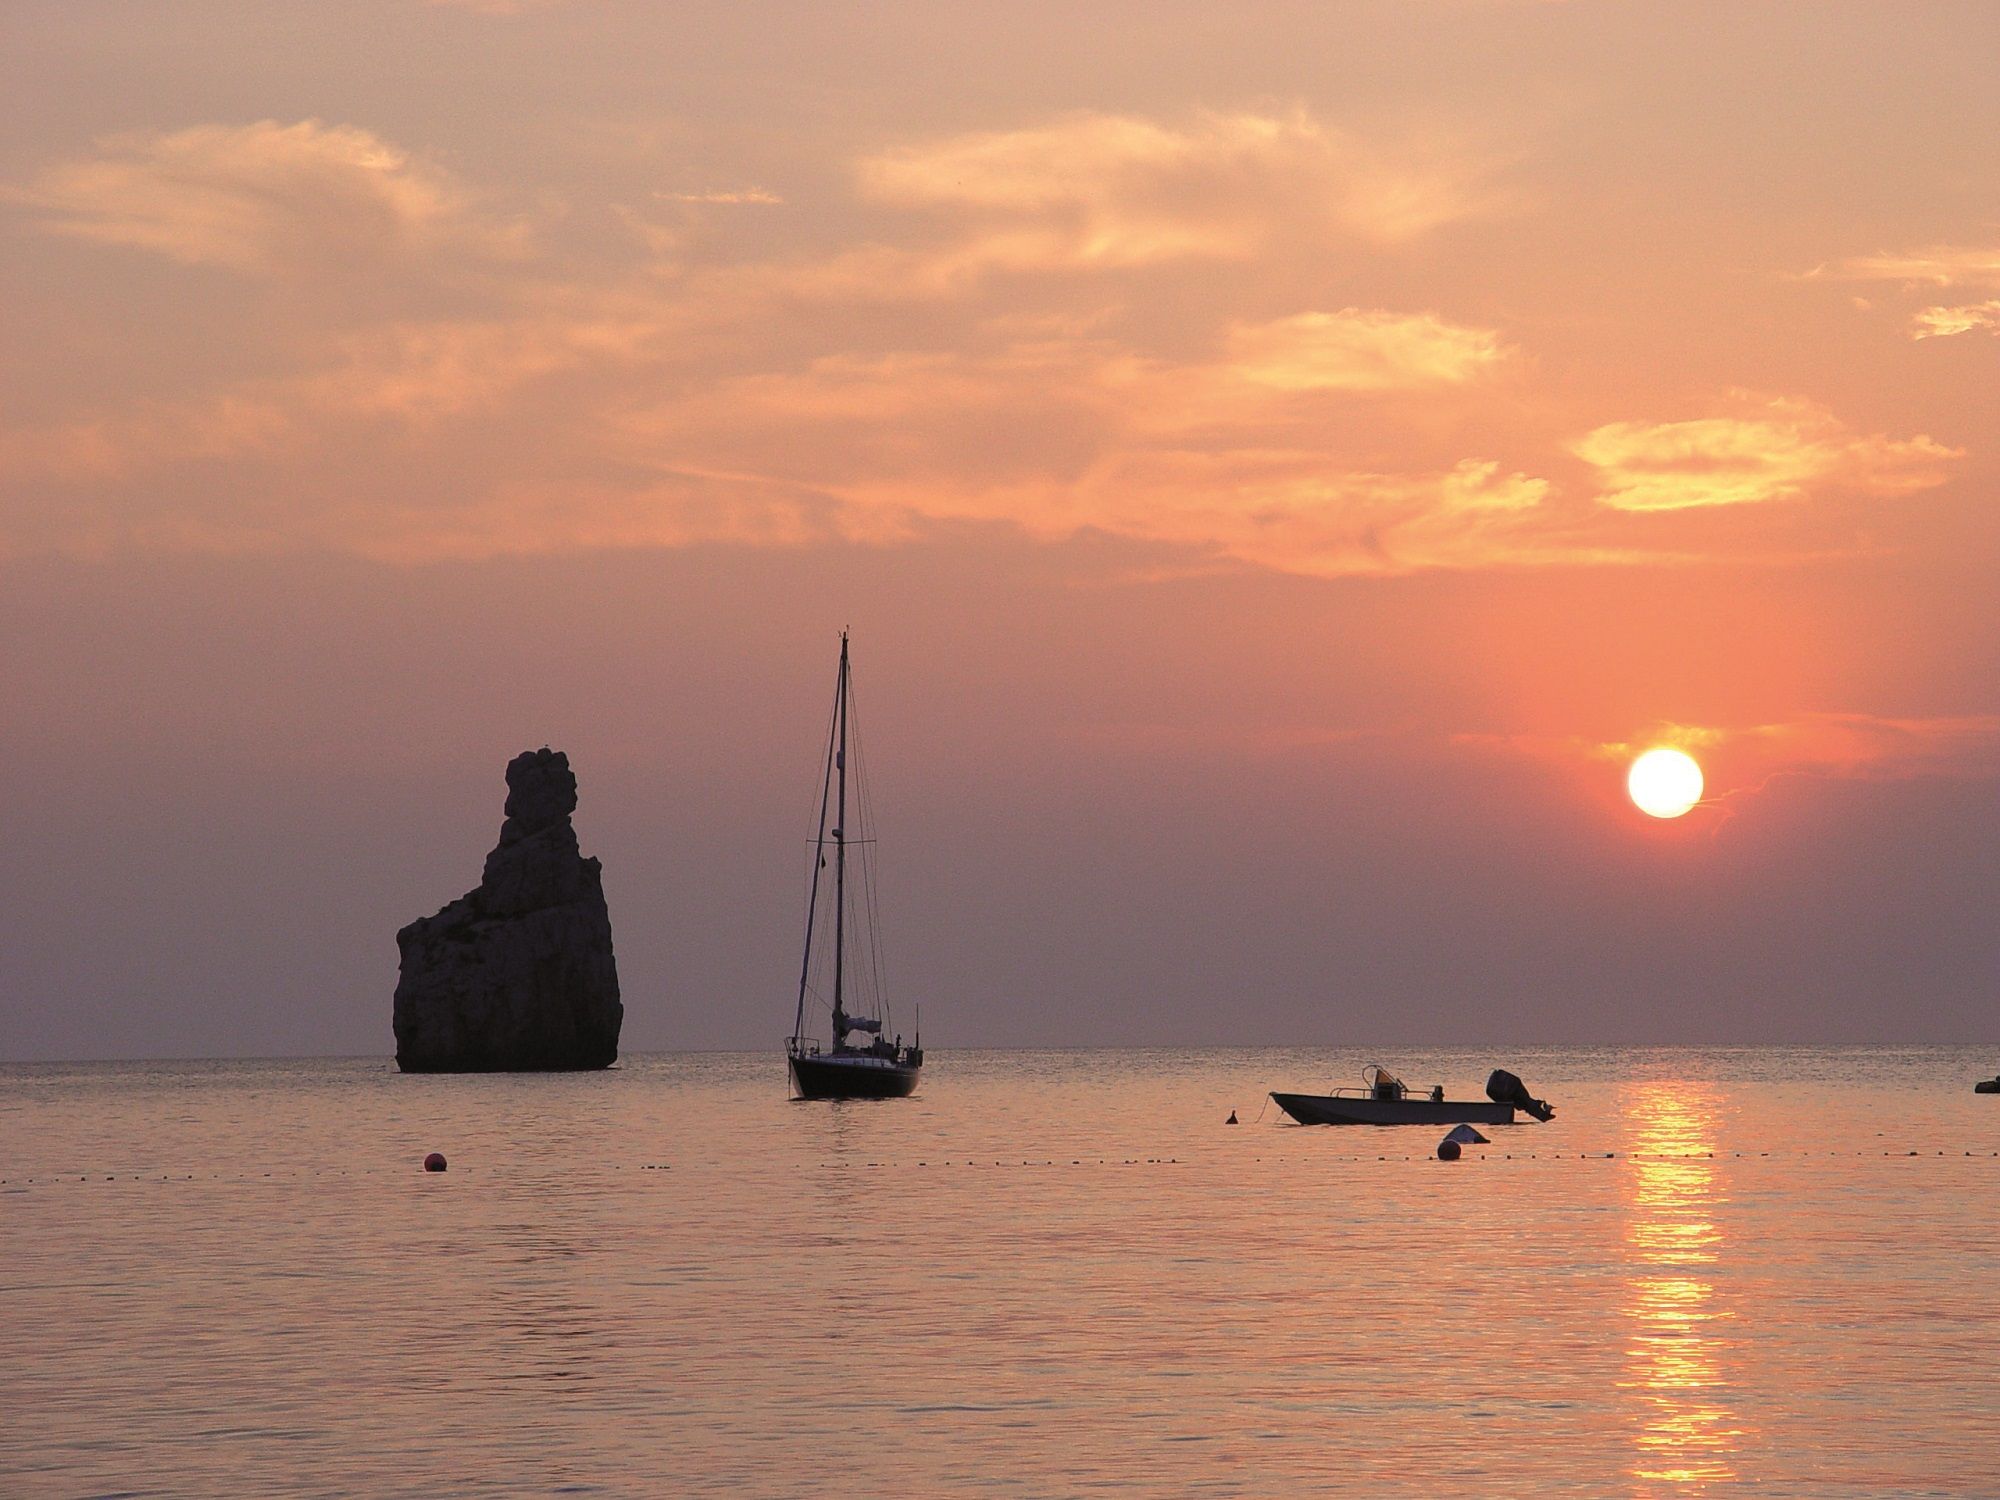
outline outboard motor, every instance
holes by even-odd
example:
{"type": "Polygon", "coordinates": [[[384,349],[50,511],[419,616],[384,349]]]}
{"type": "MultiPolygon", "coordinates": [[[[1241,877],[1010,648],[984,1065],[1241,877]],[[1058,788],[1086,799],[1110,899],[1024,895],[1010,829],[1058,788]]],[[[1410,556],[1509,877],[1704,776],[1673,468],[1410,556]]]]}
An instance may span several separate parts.
{"type": "Polygon", "coordinates": [[[1490,1074],[1486,1087],[1487,1096],[1495,1102],[1514,1106],[1524,1111],[1539,1121],[1546,1122],[1552,1118],[1554,1107],[1543,1100],[1530,1095],[1521,1080],[1515,1074],[1503,1069],[1496,1069],[1490,1074]]]}

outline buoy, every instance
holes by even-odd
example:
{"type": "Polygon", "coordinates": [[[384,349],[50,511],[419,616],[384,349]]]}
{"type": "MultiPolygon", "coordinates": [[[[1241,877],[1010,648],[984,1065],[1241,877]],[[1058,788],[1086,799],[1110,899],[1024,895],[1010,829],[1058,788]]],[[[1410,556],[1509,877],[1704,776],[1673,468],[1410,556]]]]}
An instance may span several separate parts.
{"type": "Polygon", "coordinates": [[[1460,1158],[1462,1148],[1457,1141],[1447,1138],[1440,1142],[1436,1150],[1437,1158],[1443,1161],[1454,1161],[1460,1158]]]}
{"type": "Polygon", "coordinates": [[[1232,1109],[1225,1123],[1228,1125],[1235,1125],[1239,1124],[1236,1112],[1232,1109]]]}
{"type": "Polygon", "coordinates": [[[447,1168],[446,1159],[442,1153],[436,1152],[431,1152],[424,1158],[423,1167],[426,1172],[444,1172],[447,1168]]]}

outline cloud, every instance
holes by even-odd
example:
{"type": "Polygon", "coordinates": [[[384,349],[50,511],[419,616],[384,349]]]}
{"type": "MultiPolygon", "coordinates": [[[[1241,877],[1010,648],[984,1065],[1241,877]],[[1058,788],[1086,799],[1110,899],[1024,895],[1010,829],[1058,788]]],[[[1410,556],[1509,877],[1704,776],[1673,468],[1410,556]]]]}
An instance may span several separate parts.
{"type": "Polygon", "coordinates": [[[1464,383],[1487,371],[1502,358],[1503,351],[1495,333],[1452,324],[1430,313],[1412,315],[1350,307],[1334,313],[1308,312],[1266,323],[1233,325],[1226,340],[1229,369],[1236,378],[1274,389],[1292,391],[1382,391],[1464,383]]]}
{"type": "Polygon", "coordinates": [[[1938,246],[1918,251],[1853,258],[1822,268],[1814,274],[1855,281],[1874,281],[1943,286],[2000,286],[2000,247],[1960,246],[1938,246]]]}
{"type": "Polygon", "coordinates": [[[1982,779],[2000,775],[2000,714],[1938,717],[1886,717],[1855,713],[1814,713],[1783,723],[1762,725],[1722,736],[1722,743],[1742,745],[1778,771],[1876,779],[1940,776],[1982,779]]]}
{"type": "Polygon", "coordinates": [[[685,204],[706,205],[779,205],[785,201],[781,196],[761,188],[747,187],[742,189],[689,192],[659,192],[654,195],[661,200],[685,204]]]}
{"type": "Polygon", "coordinates": [[[377,422],[416,432],[497,404],[533,380],[599,360],[628,358],[648,330],[615,320],[548,317],[533,320],[394,324],[340,337],[326,365],[297,375],[245,382],[206,396],[141,402],[119,411],[47,426],[0,430],[0,476],[81,484],[130,476],[167,465],[296,450],[348,423],[377,422]]]}
{"type": "Polygon", "coordinates": [[[862,193],[878,203],[944,214],[965,232],[960,254],[982,266],[1016,270],[1132,267],[1183,259],[1247,260],[1281,234],[1345,237],[1383,245],[1399,244],[1488,207],[1488,196],[1476,183],[1483,169],[1443,151],[1395,153],[1368,147],[1298,111],[1286,116],[1206,113],[1180,128],[1130,116],[1082,113],[1042,126],[965,135],[894,149],[863,160],[858,171],[862,193]]]}
{"type": "Polygon", "coordinates": [[[1206,549],[1251,564],[1315,576],[1392,575],[1428,569],[1503,566],[1547,560],[1562,548],[1536,533],[1549,488],[1547,482],[1484,459],[1466,459],[1444,470],[1386,473],[1342,469],[1336,456],[1322,451],[1233,451],[1144,449],[1110,455],[1066,486],[1001,488],[991,496],[993,513],[1041,534],[1065,534],[1086,526],[1119,535],[1206,549]]]}
{"type": "MultiPolygon", "coordinates": [[[[88,486],[171,464],[270,455],[292,465],[313,451],[346,468],[354,452],[450,451],[470,430],[516,454],[513,474],[486,495],[342,506],[308,528],[313,543],[414,558],[584,546],[676,546],[703,539],[776,546],[835,536],[883,543],[950,522],[1003,523],[1048,540],[1090,531],[1188,549],[1200,557],[1323,576],[1405,573],[1422,569],[1627,561],[1552,507],[1549,483],[1487,457],[1379,469],[1328,430],[1328,407],[1407,384],[1430,393],[1498,357],[1495,337],[1435,317],[1356,309],[1225,328],[1215,358],[1184,365],[1144,358],[1087,332],[976,349],[838,355],[720,378],[674,364],[684,345],[670,305],[614,302],[573,306],[534,320],[396,325],[347,336],[332,363],[307,374],[0,438],[0,471],[88,486]]],[[[249,505],[245,530],[269,539],[287,523],[249,505]]]]}
{"type": "Polygon", "coordinates": [[[1742,725],[1656,724],[1623,740],[1599,741],[1581,737],[1468,734],[1453,735],[1454,742],[1475,749],[1580,766],[1624,763],[1653,746],[1671,745],[1693,753],[1710,773],[1709,799],[1724,800],[1761,791],[1775,777],[1799,775],[1850,780],[1902,780],[1933,777],[1978,780],[2000,777],[2000,715],[1888,716],[1857,712],[1806,712],[1782,721],[1742,725]]]}
{"type": "Polygon", "coordinates": [[[663,192],[657,196],[675,204],[781,204],[785,200],[773,192],[767,192],[762,188],[727,188],[710,192],[663,192]]]}
{"type": "Polygon", "coordinates": [[[1956,306],[1935,306],[1921,310],[1913,316],[1912,338],[1947,337],[1981,329],[2000,335],[2000,298],[1975,304],[1956,306]]]}
{"type": "MultiPolygon", "coordinates": [[[[120,510],[149,525],[172,503],[200,512],[203,527],[147,531],[148,538],[222,537],[234,513],[259,544],[335,546],[410,557],[573,546],[788,545],[834,536],[882,542],[954,523],[1004,524],[1043,539],[1097,532],[1176,551],[1164,566],[1256,566],[1319,576],[1678,560],[1703,554],[1700,521],[1669,528],[1625,512],[1750,504],[1838,486],[1891,494],[1939,482],[1953,452],[1930,440],[1859,436],[1806,402],[1760,401],[1727,417],[1600,426],[1573,446],[1598,477],[1601,505],[1545,479],[1546,428],[1515,440],[1505,382],[1519,362],[1502,333],[1425,308],[1280,304],[1240,264],[1176,274],[1166,304],[1152,276],[1102,274],[1182,258],[1254,256],[1258,268],[1337,236],[1394,240],[1480,207],[1466,170],[1422,171],[1298,115],[1232,114],[1169,125],[1119,116],[1073,116],[1034,128],[921,142],[862,161],[859,187],[878,208],[870,233],[773,258],[763,229],[735,233],[697,205],[766,202],[754,186],[658,194],[687,203],[673,254],[556,260],[570,242],[552,232],[542,256],[493,267],[492,298],[421,296],[311,307],[270,354],[302,367],[183,394],[173,388],[0,433],[0,471],[43,488],[0,512],[12,543],[63,546],[64,508],[46,503],[52,485],[114,532],[120,510]],[[272,503],[290,475],[318,489],[313,516],[272,503]],[[998,277],[997,265],[1088,274],[998,277]]],[[[262,275],[312,274],[322,218],[348,216],[368,284],[397,285],[406,252],[454,265],[519,245],[464,187],[368,131],[307,121],[120,138],[88,162],[50,168],[23,197],[51,228],[262,275]]]]}
{"type": "Polygon", "coordinates": [[[937,518],[1006,522],[1042,539],[1064,539],[1086,531],[1178,546],[1245,564],[1320,577],[1395,575],[1436,568],[1490,567],[1576,557],[1537,538],[1533,524],[1549,490],[1545,482],[1486,460],[1466,460],[1444,471],[1389,473],[1341,470],[1323,453],[1115,452],[1072,478],[995,483],[942,495],[902,483],[836,486],[850,507],[937,518]]]}
{"type": "Polygon", "coordinates": [[[796,371],[749,374],[632,408],[598,437],[597,448],[623,464],[752,473],[818,489],[838,503],[843,535],[907,535],[927,522],[1001,522],[1048,540],[1089,531],[1194,549],[1211,557],[1317,575],[1402,573],[1427,568],[1610,560],[1610,553],[1548,512],[1549,484],[1484,457],[1400,470],[1367,468],[1329,429],[1320,402],[1456,376],[1492,353],[1492,337],[1429,317],[1352,312],[1310,318],[1296,327],[1241,325],[1222,342],[1252,373],[1228,358],[1182,365],[1140,358],[1106,340],[1012,342],[992,351],[826,357],[796,371]],[[1389,355],[1407,322],[1424,357],[1389,355]],[[1293,367],[1298,348],[1329,357],[1304,373],[1293,367]]]}
{"type": "MultiPolygon", "coordinates": [[[[1921,285],[1944,288],[2000,289],[2000,247],[1939,246],[1917,251],[1855,258],[1818,269],[1814,275],[1854,281],[1896,283],[1907,288],[1921,285]]],[[[2000,333],[2000,299],[1954,305],[1934,305],[1917,311],[1910,317],[1910,336],[1917,340],[1953,336],[1982,329],[2000,333]]]]}
{"type": "Polygon", "coordinates": [[[425,0],[432,7],[458,9],[489,16],[511,16],[524,14],[565,4],[568,0],[425,0]]]}
{"type": "Polygon", "coordinates": [[[1598,427],[1570,445],[1572,452],[1597,471],[1601,504],[1623,511],[1658,511],[1794,500],[1820,488],[1842,488],[1880,495],[1904,494],[1944,482],[1946,465],[1963,454],[1922,435],[1900,440],[1879,434],[1855,436],[1824,409],[1803,401],[1773,400],[1753,408],[1753,414],[1661,423],[1619,422],[1598,427]]]}
{"type": "Polygon", "coordinates": [[[282,404],[250,394],[228,393],[201,401],[140,403],[113,414],[0,432],[0,476],[13,481],[42,480],[82,485],[118,477],[161,464],[223,458],[279,444],[296,430],[294,420],[282,404]]]}
{"type": "Polygon", "coordinates": [[[169,133],[138,133],[105,138],[94,157],[50,167],[25,187],[6,190],[6,199],[25,208],[50,232],[153,252],[180,262],[259,274],[378,274],[386,264],[443,254],[509,258],[521,250],[518,231],[482,223],[472,212],[469,198],[444,175],[366,130],[309,120],[288,124],[267,120],[245,125],[204,124],[169,133]]]}
{"type": "Polygon", "coordinates": [[[671,548],[710,543],[760,547],[799,547],[835,540],[886,540],[847,524],[838,500],[808,486],[785,484],[761,475],[685,470],[659,474],[636,486],[569,477],[507,484],[465,500],[430,507],[362,508],[329,529],[328,542],[362,556],[396,564],[512,556],[536,556],[596,550],[671,548]]]}

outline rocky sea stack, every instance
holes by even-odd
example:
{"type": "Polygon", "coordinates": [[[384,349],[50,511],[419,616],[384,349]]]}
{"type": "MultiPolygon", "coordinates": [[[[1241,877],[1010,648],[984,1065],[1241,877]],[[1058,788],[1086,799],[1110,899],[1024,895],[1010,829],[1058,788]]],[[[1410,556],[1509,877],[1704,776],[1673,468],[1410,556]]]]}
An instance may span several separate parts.
{"type": "Polygon", "coordinates": [[[623,1015],[599,860],[582,857],[570,817],[577,805],[577,781],[564,754],[544,748],[518,755],[508,766],[505,822],[478,887],[429,918],[419,918],[397,933],[401,960],[393,1011],[398,1065],[405,1072],[548,1071],[604,1068],[614,1062],[623,1015]]]}

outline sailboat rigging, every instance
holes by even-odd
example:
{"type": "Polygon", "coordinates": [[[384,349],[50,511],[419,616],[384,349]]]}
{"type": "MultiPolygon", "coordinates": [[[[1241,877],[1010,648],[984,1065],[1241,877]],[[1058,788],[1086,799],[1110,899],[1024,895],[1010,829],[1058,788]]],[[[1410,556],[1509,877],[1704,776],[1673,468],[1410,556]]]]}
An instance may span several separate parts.
{"type": "Polygon", "coordinates": [[[853,698],[847,633],[842,633],[834,706],[822,783],[795,1022],[787,1044],[788,1077],[795,1096],[804,1099],[879,1098],[906,1097],[915,1090],[923,1060],[920,1037],[908,1047],[888,1030],[888,1010],[882,987],[880,937],[875,915],[875,887],[858,737],[853,724],[853,698]],[[824,1050],[808,1028],[817,1006],[827,1002],[830,987],[830,1050],[824,1050]],[[859,963],[848,935],[856,904],[862,907],[865,964],[859,963]],[[821,890],[831,845],[831,916],[822,909],[821,890]],[[831,942],[831,983],[815,969],[816,956],[823,962],[831,942]],[[860,880],[849,882],[850,859],[859,866],[860,880]],[[855,761],[850,806],[850,750],[855,761]],[[821,925],[831,925],[831,934],[819,935],[821,925]]]}

